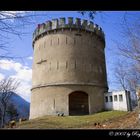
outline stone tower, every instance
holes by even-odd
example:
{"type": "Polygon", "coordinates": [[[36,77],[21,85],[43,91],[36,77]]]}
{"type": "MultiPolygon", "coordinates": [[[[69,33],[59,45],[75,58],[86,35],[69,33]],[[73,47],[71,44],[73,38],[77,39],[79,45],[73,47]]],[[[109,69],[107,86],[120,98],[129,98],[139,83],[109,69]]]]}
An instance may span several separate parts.
{"type": "Polygon", "coordinates": [[[30,112],[30,119],[46,115],[57,115],[57,113],[64,113],[64,115],[80,115],[91,114],[100,111],[104,109],[104,92],[107,92],[108,88],[106,75],[105,54],[104,50],[105,48],[105,41],[104,34],[101,28],[97,25],[91,22],[77,18],[74,20],[71,16],[67,19],[63,18],[58,19],[54,19],[43,24],[39,24],[33,34],[33,43],[34,55],[33,66],[31,103],[30,112]]]}

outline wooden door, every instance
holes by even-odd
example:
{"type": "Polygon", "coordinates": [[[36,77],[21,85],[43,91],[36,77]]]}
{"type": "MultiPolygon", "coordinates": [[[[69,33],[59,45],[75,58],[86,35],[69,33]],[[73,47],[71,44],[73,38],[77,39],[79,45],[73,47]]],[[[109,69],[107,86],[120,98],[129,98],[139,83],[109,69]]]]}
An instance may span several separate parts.
{"type": "Polygon", "coordinates": [[[74,92],[69,95],[69,115],[84,115],[89,114],[89,110],[88,99],[88,94],[84,92],[78,91],[74,92]]]}

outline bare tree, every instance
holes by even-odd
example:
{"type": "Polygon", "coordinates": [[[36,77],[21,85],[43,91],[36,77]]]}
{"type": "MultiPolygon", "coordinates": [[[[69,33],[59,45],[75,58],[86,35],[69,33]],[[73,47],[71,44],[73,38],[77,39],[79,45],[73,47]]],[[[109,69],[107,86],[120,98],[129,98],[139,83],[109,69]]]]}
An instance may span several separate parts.
{"type": "Polygon", "coordinates": [[[0,55],[0,59],[5,58],[12,59],[17,58],[21,58],[21,56],[13,56],[10,52],[10,43],[12,38],[10,37],[9,36],[9,35],[13,35],[19,37],[20,40],[23,36],[28,34],[30,32],[27,30],[22,30],[24,29],[34,25],[37,24],[37,18],[40,17],[47,17],[47,12],[43,12],[27,11],[0,11],[0,51],[1,51],[0,55]]]}
{"type": "Polygon", "coordinates": [[[140,29],[139,31],[140,25],[140,20],[139,22],[140,16],[137,20],[137,18],[135,19],[131,19],[134,21],[131,23],[128,21],[130,16],[129,15],[127,12],[124,15],[124,16],[123,20],[121,24],[122,28],[122,30],[121,34],[123,38],[123,40],[117,44],[119,50],[121,55],[125,56],[126,57],[136,61],[136,62],[140,63],[140,29]]]}
{"type": "Polygon", "coordinates": [[[95,17],[98,12],[96,11],[79,11],[79,12],[82,16],[86,15],[92,20],[94,20],[95,17]]]}
{"type": "Polygon", "coordinates": [[[127,88],[128,85],[127,84],[127,72],[124,66],[125,65],[121,65],[123,64],[119,61],[116,65],[114,73],[115,75],[117,85],[118,84],[124,89],[122,90],[127,90],[128,86],[127,88]]]}
{"type": "Polygon", "coordinates": [[[22,14],[25,12],[11,11],[0,11],[0,48],[1,52],[4,52],[0,54],[0,58],[13,58],[13,56],[11,56],[9,52],[10,42],[9,34],[11,34],[19,37],[20,39],[21,37],[21,36],[25,34],[22,30],[21,32],[21,28],[27,25],[28,24],[29,24],[28,20],[30,19],[27,17],[26,18],[26,14],[22,14]]]}
{"type": "MultiPolygon", "coordinates": [[[[140,83],[140,29],[139,31],[140,24],[140,20],[139,22],[140,16],[135,16],[134,14],[130,14],[126,12],[125,11],[123,18],[123,20],[121,24],[122,29],[122,33],[121,31],[120,34],[122,38],[122,40],[118,41],[117,40],[118,55],[124,56],[127,60],[128,59],[131,63],[128,69],[127,67],[126,69],[127,84],[131,90],[136,90],[136,89],[140,83]],[[131,18],[131,23],[130,21],[131,18]]],[[[124,60],[123,63],[121,65],[126,62],[124,60]]]]}
{"type": "Polygon", "coordinates": [[[15,92],[20,83],[20,82],[12,78],[6,78],[8,79],[4,79],[0,81],[0,102],[1,106],[0,104],[1,116],[1,127],[4,127],[5,122],[5,118],[7,106],[8,101],[11,96],[12,96],[13,92],[15,92]]]}
{"type": "Polygon", "coordinates": [[[129,77],[128,83],[130,90],[135,91],[136,91],[136,90],[138,87],[140,83],[140,71],[138,71],[136,65],[133,64],[130,68],[129,71],[130,74],[128,75],[129,77]]]}
{"type": "Polygon", "coordinates": [[[135,64],[130,64],[129,65],[126,60],[126,63],[123,61],[118,61],[116,64],[116,66],[114,72],[115,77],[117,82],[124,90],[128,90],[135,91],[140,82],[140,74],[137,70],[135,64]],[[127,65],[125,64],[127,63],[127,65]]]}

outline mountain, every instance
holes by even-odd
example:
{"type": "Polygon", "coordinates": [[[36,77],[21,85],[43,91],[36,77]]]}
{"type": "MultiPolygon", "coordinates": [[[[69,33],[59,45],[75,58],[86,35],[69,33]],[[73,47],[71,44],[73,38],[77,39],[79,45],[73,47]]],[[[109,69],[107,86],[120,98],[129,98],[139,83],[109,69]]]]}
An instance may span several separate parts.
{"type": "MultiPolygon", "coordinates": [[[[18,119],[21,118],[28,119],[29,117],[29,115],[30,103],[28,102],[20,96],[17,94],[13,92],[12,93],[12,94],[8,101],[7,107],[8,106],[14,106],[14,108],[18,114],[18,117],[17,115],[16,120],[20,120],[18,119]]],[[[11,119],[9,115],[7,114],[5,118],[5,123],[7,124],[10,120],[11,119]]]]}
{"type": "Polygon", "coordinates": [[[9,103],[12,103],[14,105],[18,112],[19,116],[17,117],[22,118],[27,118],[28,120],[29,116],[30,103],[28,102],[20,96],[15,93],[13,93],[9,100],[9,103]]]}

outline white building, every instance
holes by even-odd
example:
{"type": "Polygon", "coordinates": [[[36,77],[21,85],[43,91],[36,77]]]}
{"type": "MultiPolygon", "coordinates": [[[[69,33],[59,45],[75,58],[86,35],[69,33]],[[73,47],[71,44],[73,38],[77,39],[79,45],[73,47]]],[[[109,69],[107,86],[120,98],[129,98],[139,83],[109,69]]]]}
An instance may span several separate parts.
{"type": "Polygon", "coordinates": [[[115,91],[111,92],[105,93],[105,110],[117,110],[126,111],[130,111],[132,110],[130,96],[130,92],[128,91],[115,91]]]}

